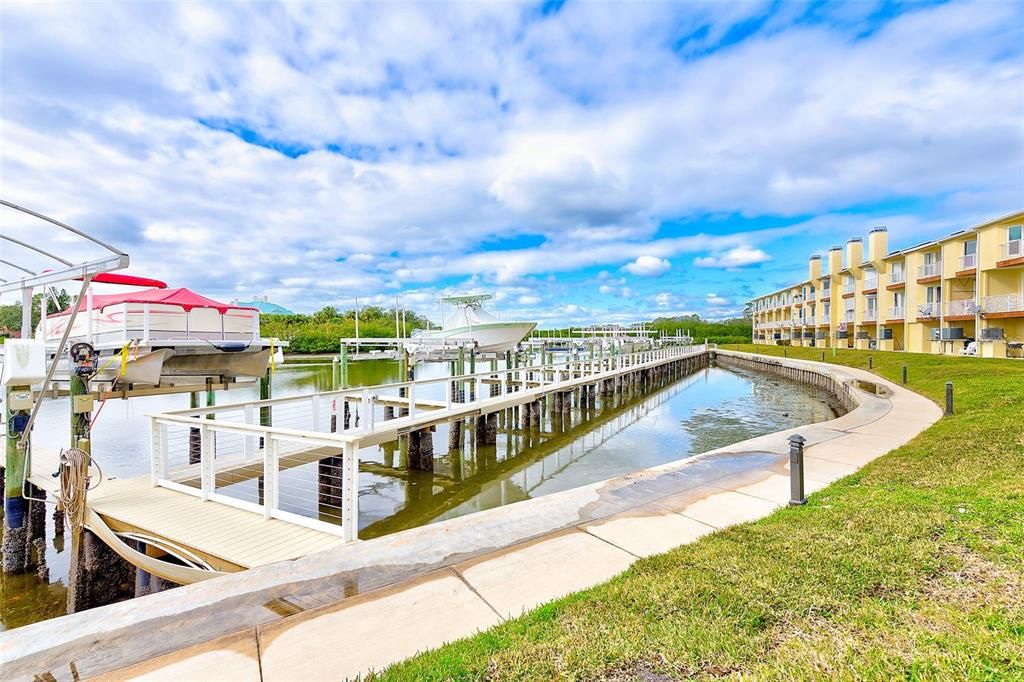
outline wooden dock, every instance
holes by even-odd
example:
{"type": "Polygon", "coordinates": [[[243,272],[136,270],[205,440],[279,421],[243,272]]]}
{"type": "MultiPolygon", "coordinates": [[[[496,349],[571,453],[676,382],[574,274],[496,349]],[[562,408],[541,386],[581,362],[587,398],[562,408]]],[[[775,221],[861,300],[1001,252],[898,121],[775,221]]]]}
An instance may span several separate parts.
{"type": "MultiPolygon", "coordinates": [[[[562,414],[574,399],[577,405],[593,405],[596,397],[626,391],[642,394],[649,380],[680,377],[706,360],[706,347],[668,347],[622,355],[577,359],[568,357],[559,363],[485,370],[476,374],[427,379],[151,415],[153,439],[151,476],[105,480],[89,494],[88,505],[113,532],[157,539],[164,546],[179,547],[202,558],[214,570],[228,572],[300,557],[357,540],[359,472],[385,473],[380,464],[359,461],[359,449],[406,438],[409,468],[433,468],[432,428],[445,423],[453,429],[473,425],[481,444],[493,444],[497,415],[503,413],[510,430],[539,430],[541,409],[562,414]],[[287,470],[316,462],[318,481],[310,500],[296,501],[287,470]]],[[[43,455],[33,461],[31,482],[52,492],[57,458],[43,455]]]]}

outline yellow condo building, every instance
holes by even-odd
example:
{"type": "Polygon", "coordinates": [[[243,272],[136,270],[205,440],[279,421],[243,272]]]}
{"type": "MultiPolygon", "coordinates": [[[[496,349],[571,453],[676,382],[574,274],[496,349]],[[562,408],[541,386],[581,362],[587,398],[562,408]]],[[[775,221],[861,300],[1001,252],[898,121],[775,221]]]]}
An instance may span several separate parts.
{"type": "Polygon", "coordinates": [[[862,238],[850,239],[844,247],[832,247],[825,258],[816,254],[810,258],[808,280],[752,300],[754,342],[811,346],[977,355],[984,357],[1024,357],[1024,211],[1019,211],[933,241],[889,254],[886,227],[875,228],[868,234],[866,254],[862,238]]]}

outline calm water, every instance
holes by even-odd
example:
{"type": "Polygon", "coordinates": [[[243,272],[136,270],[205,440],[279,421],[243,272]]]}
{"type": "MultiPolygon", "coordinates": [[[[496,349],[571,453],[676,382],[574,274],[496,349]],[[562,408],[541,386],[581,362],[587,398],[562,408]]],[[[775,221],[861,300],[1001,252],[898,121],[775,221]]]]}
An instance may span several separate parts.
{"type": "MultiPolygon", "coordinates": [[[[596,409],[574,409],[566,419],[545,417],[539,432],[521,432],[499,427],[497,445],[477,447],[468,433],[461,449],[447,453],[448,431],[440,425],[435,436],[435,471],[422,473],[405,469],[405,442],[394,442],[360,451],[359,536],[365,539],[567,489],[693,455],[731,443],[797,425],[831,419],[837,411],[826,393],[774,377],[711,367],[639,398],[599,401],[596,409]]],[[[93,452],[106,474],[121,477],[149,474],[149,425],[145,414],[188,407],[188,394],[108,401],[94,423],[93,452]]],[[[55,537],[52,518],[48,520],[44,575],[0,576],[0,629],[8,629],[65,613],[68,554],[62,537],[55,537]]],[[[280,367],[273,379],[273,397],[331,389],[331,364],[305,363],[280,367]]],[[[67,437],[67,402],[57,399],[44,404],[34,436],[36,447],[61,447],[67,437]]],[[[349,380],[357,386],[398,380],[399,364],[388,361],[353,362],[349,380]]],[[[316,500],[318,468],[314,463],[288,471],[291,484],[316,500]]],[[[254,387],[217,394],[219,404],[257,398],[254,387]]],[[[417,377],[445,376],[447,365],[420,365],[417,377]]]]}

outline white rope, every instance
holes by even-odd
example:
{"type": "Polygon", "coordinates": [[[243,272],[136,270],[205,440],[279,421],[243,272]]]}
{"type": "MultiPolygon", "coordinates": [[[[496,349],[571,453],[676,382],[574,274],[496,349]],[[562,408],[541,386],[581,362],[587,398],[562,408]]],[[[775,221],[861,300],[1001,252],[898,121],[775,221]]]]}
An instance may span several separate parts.
{"type": "MultiPolygon", "coordinates": [[[[79,448],[70,448],[61,451],[60,487],[57,496],[60,508],[66,512],[73,528],[79,528],[85,525],[86,498],[91,478],[88,472],[90,463],[95,464],[98,470],[99,465],[91,461],[90,454],[79,448]]],[[[102,470],[100,470],[99,481],[102,481],[102,470]]]]}

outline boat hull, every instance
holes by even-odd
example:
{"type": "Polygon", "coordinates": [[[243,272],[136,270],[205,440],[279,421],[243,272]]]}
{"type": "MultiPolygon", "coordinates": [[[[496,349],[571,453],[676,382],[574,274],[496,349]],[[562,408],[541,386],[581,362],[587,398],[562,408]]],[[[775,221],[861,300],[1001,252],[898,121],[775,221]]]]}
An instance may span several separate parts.
{"type": "Polygon", "coordinates": [[[535,322],[496,322],[472,326],[459,327],[450,329],[425,331],[407,345],[410,350],[427,349],[441,345],[456,345],[462,343],[475,343],[479,352],[504,352],[512,349],[536,327],[535,322]]]}

